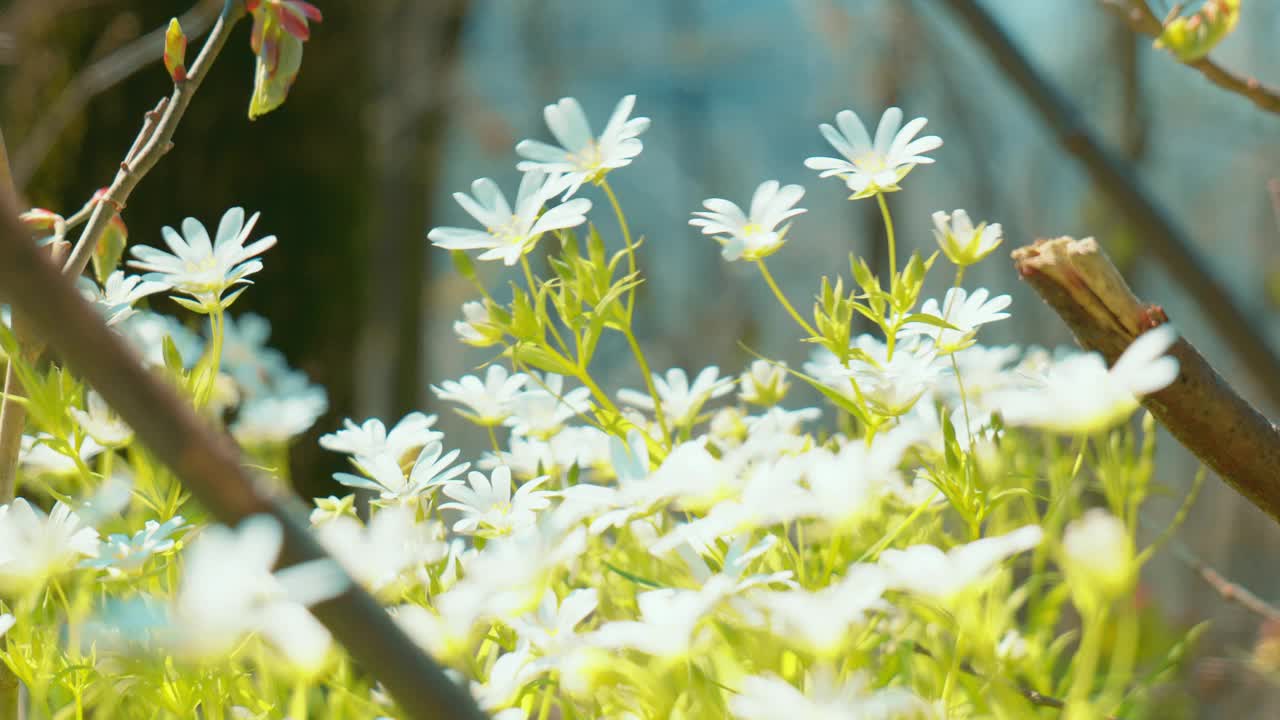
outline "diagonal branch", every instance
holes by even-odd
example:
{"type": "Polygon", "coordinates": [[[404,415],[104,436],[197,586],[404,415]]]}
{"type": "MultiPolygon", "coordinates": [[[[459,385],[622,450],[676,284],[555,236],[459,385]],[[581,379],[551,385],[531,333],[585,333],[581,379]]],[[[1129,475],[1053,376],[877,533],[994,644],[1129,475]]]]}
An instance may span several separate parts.
{"type": "MultiPolygon", "coordinates": [[[[270,495],[251,480],[242,467],[238,448],[228,436],[215,430],[161,379],[146,368],[121,337],[108,329],[99,315],[77,291],[69,278],[39,252],[18,220],[12,198],[0,196],[0,296],[13,305],[15,316],[24,316],[34,332],[111,405],[155,454],[219,520],[230,525],[251,514],[269,513],[282,523],[285,539],[283,565],[328,557],[287,498],[270,495]]],[[[344,593],[311,609],[359,664],[385,686],[407,716],[416,720],[483,720],[484,716],[466,690],[448,679],[440,667],[400,631],[392,619],[362,587],[352,581],[344,593]]]]}
{"type": "MultiPolygon", "coordinates": [[[[1181,63],[1200,72],[1210,82],[1228,91],[1248,99],[1261,109],[1273,113],[1280,113],[1280,89],[1266,85],[1255,78],[1236,74],[1224,68],[1208,57],[1181,63]]],[[[1145,0],[1102,0],[1102,4],[1122,16],[1135,32],[1157,38],[1164,32],[1164,23],[1150,8],[1145,0]]]]}
{"type": "MultiPolygon", "coordinates": [[[[1280,522],[1280,430],[1241,397],[1185,338],[1180,338],[1168,353],[1179,361],[1179,375],[1169,387],[1141,398],[1143,404],[1186,447],[1252,503],[1280,522]]],[[[1040,241],[1013,251],[1014,264],[1021,276],[1062,319],[1085,349],[1099,352],[1112,364],[1140,333],[1169,321],[1162,307],[1143,304],[1131,292],[1118,271],[1092,238],[1080,240],[1067,237],[1040,241]]]]}
{"type": "Polygon", "coordinates": [[[1105,195],[1110,197],[1132,226],[1207,317],[1215,318],[1214,328],[1236,353],[1272,402],[1280,406],[1280,358],[1261,335],[1253,331],[1256,321],[1208,269],[1212,264],[1198,253],[1188,235],[1155,200],[1121,157],[1103,145],[1090,129],[1070,101],[1032,66],[1029,61],[978,0],[945,0],[949,6],[1055,134],[1062,147],[1078,159],[1105,195]]]}
{"type": "MultiPolygon", "coordinates": [[[[41,114],[40,121],[15,149],[13,161],[13,178],[17,187],[24,187],[38,169],[59,137],[93,97],[107,90],[156,61],[162,54],[166,28],[162,27],[140,37],[80,71],[62,91],[48,109],[41,114]]],[[[198,4],[178,19],[189,39],[201,35],[213,22],[218,13],[220,3],[216,0],[201,0],[198,4]]]]}

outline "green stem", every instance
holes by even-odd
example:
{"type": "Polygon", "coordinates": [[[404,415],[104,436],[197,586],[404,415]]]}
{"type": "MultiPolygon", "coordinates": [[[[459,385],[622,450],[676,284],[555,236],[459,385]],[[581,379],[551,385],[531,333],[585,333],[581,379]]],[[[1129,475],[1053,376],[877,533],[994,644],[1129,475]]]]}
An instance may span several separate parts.
{"type": "Polygon", "coordinates": [[[501,450],[493,424],[487,424],[486,428],[490,442],[495,454],[501,455],[501,450]]]}
{"type": "Polygon", "coordinates": [[[662,434],[664,448],[670,436],[666,417],[662,406],[660,397],[652,378],[652,374],[642,349],[630,328],[622,330],[626,338],[643,376],[646,387],[654,403],[655,411],[655,416],[662,434]]]}
{"type": "Polygon", "coordinates": [[[896,255],[896,240],[895,231],[891,216],[884,193],[877,193],[876,197],[881,211],[885,226],[888,246],[889,256],[891,288],[897,276],[896,255]]]}
{"type": "MultiPolygon", "coordinates": [[[[538,287],[535,276],[533,274],[526,255],[521,257],[521,263],[526,280],[529,286],[530,296],[530,302],[537,306],[538,287]]],[[[555,325],[555,322],[548,318],[547,325],[562,354],[567,356],[571,353],[568,348],[555,325]]]]}
{"type": "Polygon", "coordinates": [[[812,337],[819,337],[819,335],[801,316],[782,292],[767,267],[767,265],[763,259],[758,259],[756,263],[763,277],[770,288],[784,308],[791,316],[800,327],[812,337]]]}
{"type": "MultiPolygon", "coordinates": [[[[637,266],[634,246],[628,224],[616,195],[606,179],[601,179],[600,184],[611,204],[619,224],[628,256],[628,274],[634,276],[637,271],[637,266]]],[[[629,327],[633,317],[636,290],[634,286],[628,292],[628,297],[626,303],[626,315],[629,327]]]]}

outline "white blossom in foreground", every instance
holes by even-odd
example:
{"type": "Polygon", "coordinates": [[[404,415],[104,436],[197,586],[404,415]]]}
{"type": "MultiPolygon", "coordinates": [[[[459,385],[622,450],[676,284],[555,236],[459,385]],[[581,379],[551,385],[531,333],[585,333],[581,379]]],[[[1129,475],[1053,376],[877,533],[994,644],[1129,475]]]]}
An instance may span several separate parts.
{"type": "Polygon", "coordinates": [[[165,282],[145,279],[138,275],[127,276],[123,270],[116,270],[109,275],[101,288],[89,278],[82,276],[78,282],[83,295],[103,313],[107,326],[113,326],[131,317],[138,312],[132,306],[143,297],[169,290],[171,286],[165,282]]]}
{"type": "Polygon", "coordinates": [[[371,458],[355,457],[354,462],[368,477],[346,473],[336,473],[333,477],[341,484],[354,488],[375,491],[383,502],[414,502],[456,478],[470,467],[470,463],[453,464],[461,452],[456,449],[445,454],[441,443],[434,441],[424,447],[407,475],[401,467],[398,459],[384,453],[371,458]]]}
{"type": "Polygon", "coordinates": [[[22,497],[7,505],[0,506],[0,587],[12,591],[20,591],[38,587],[49,577],[72,568],[83,556],[94,557],[99,552],[98,533],[94,528],[85,526],[77,514],[61,501],[55,503],[51,512],[47,515],[40,509],[31,505],[22,497]]]}
{"type": "Polygon", "coordinates": [[[925,118],[915,118],[902,127],[903,112],[898,108],[892,106],[882,115],[873,141],[857,114],[850,110],[841,111],[836,117],[836,127],[824,123],[819,127],[823,135],[843,158],[811,157],[804,162],[808,168],[821,171],[820,177],[839,176],[853,193],[851,199],[865,198],[880,193],[900,190],[898,183],[918,164],[928,164],[935,161],[923,154],[939,148],[943,141],[936,136],[915,137],[928,122],[925,118]]]}
{"type": "Polygon", "coordinates": [[[860,564],[849,567],[842,579],[820,589],[812,591],[797,589],[760,593],[751,599],[766,612],[769,625],[775,633],[820,656],[831,657],[838,655],[847,648],[849,630],[857,624],[863,622],[869,612],[887,607],[881,596],[888,588],[888,574],[876,565],[860,564]]]}
{"type": "MultiPolygon", "coordinates": [[[[34,474],[46,473],[53,475],[70,475],[80,471],[73,450],[46,433],[40,433],[35,436],[23,435],[20,441],[19,463],[34,474]]],[[[78,456],[81,462],[86,462],[101,453],[105,449],[91,436],[86,436],[81,443],[78,452],[78,456]]]]}
{"type": "MultiPolygon", "coordinates": [[[[671,422],[678,426],[692,423],[707,401],[729,394],[733,389],[733,377],[719,377],[719,367],[709,366],[699,372],[691,384],[684,369],[676,368],[669,369],[665,376],[654,372],[652,379],[664,413],[671,422]]],[[[624,388],[616,393],[620,402],[651,412],[655,412],[655,402],[647,393],[624,388]]]]}
{"type": "Polygon", "coordinates": [[[552,592],[546,593],[536,611],[511,620],[510,624],[522,641],[528,643],[543,656],[556,656],[582,642],[582,635],[577,634],[576,627],[595,611],[598,603],[598,591],[594,588],[580,588],[572,591],[561,600],[552,592]]]}
{"type": "Polygon", "coordinates": [[[941,211],[932,213],[934,237],[943,253],[957,266],[963,267],[977,263],[997,248],[1002,241],[1002,226],[998,223],[988,224],[984,222],[974,226],[966,211],[957,208],[951,215],[941,211]]]}
{"type": "Polygon", "coordinates": [[[514,211],[495,182],[487,177],[476,180],[472,186],[472,195],[456,192],[453,197],[463,209],[484,227],[480,230],[455,227],[436,227],[427,236],[438,247],[451,250],[481,249],[485,251],[477,257],[481,260],[501,260],[508,266],[516,264],[525,253],[531,251],[544,233],[578,226],[585,222],[585,215],[591,208],[591,200],[574,199],[541,212],[546,201],[564,186],[560,178],[548,176],[541,172],[528,172],[521,179],[514,211]]]}
{"type": "Polygon", "coordinates": [[[926,711],[926,703],[908,689],[896,687],[874,689],[870,687],[871,677],[864,671],[855,671],[841,682],[828,666],[821,666],[809,671],[805,692],[776,676],[748,676],[741,681],[738,693],[730,699],[729,704],[734,716],[743,720],[869,720],[886,720],[918,717],[926,711]]]}
{"type": "Polygon", "coordinates": [[[444,486],[443,493],[454,501],[442,504],[439,508],[459,510],[464,515],[452,527],[454,532],[487,536],[507,535],[534,526],[538,511],[551,505],[547,492],[537,490],[550,476],[541,476],[524,483],[512,493],[511,470],[505,466],[498,466],[488,478],[481,472],[473,471],[468,474],[466,483],[452,483],[444,486]]]}
{"type": "Polygon", "coordinates": [[[71,406],[68,411],[85,432],[99,444],[107,448],[118,448],[129,444],[133,437],[133,430],[109,407],[104,399],[95,391],[89,390],[85,392],[85,411],[71,406]]]}
{"type": "Polygon", "coordinates": [[[95,557],[81,562],[83,566],[107,570],[111,576],[121,576],[140,571],[150,557],[171,551],[177,543],[172,534],[187,527],[184,518],[179,514],[162,523],[152,520],[146,521],[143,529],[132,535],[115,533],[108,536],[102,543],[95,557]]]}
{"type": "Polygon", "coordinates": [[[902,550],[890,549],[881,553],[880,564],[889,574],[891,587],[936,599],[945,599],[984,579],[1003,559],[1038,546],[1043,536],[1041,527],[1028,525],[1001,536],[987,537],[943,551],[932,545],[916,545],[902,550]]]}
{"type": "Polygon", "coordinates": [[[394,459],[400,459],[410,452],[424,447],[443,438],[443,433],[432,429],[437,420],[437,415],[426,415],[420,412],[411,412],[388,431],[382,421],[376,418],[370,419],[359,425],[350,419],[343,420],[343,429],[321,436],[319,443],[324,449],[359,457],[371,458],[385,455],[394,459]]]}
{"type": "Polygon", "coordinates": [[[239,288],[224,298],[223,293],[235,286],[250,284],[248,276],[262,270],[262,262],[254,257],[275,246],[276,238],[271,235],[246,246],[246,242],[259,217],[256,212],[246,223],[243,209],[236,207],[226,211],[220,222],[212,243],[203,224],[193,218],[184,219],[181,234],[166,225],[161,231],[171,254],[148,246],[133,246],[131,251],[135,258],[129,266],[150,272],[142,279],[168,284],[177,292],[187,295],[192,299],[174,298],[183,306],[195,312],[211,313],[219,306],[229,307],[244,288],[239,288]]]}
{"type": "Polygon", "coordinates": [[[1075,592],[1096,593],[1106,597],[1118,597],[1128,590],[1135,572],[1134,559],[1134,542],[1127,528],[1121,520],[1104,509],[1093,508],[1065,528],[1062,544],[1067,578],[1075,592]]]}
{"type": "Polygon", "coordinates": [[[284,444],[309,430],[328,409],[328,399],[326,391],[318,385],[308,385],[293,391],[254,397],[242,404],[235,420],[229,429],[235,438],[243,445],[284,444]]]}
{"type": "Polygon", "coordinates": [[[644,148],[639,136],[649,127],[650,120],[644,117],[630,118],[636,99],[635,95],[627,95],[619,101],[599,138],[593,136],[586,115],[576,99],[567,97],[544,108],[544,115],[548,128],[560,145],[556,146],[536,140],[522,140],[515,147],[516,153],[525,158],[516,165],[521,172],[539,171],[564,174],[563,181],[566,187],[565,198],[571,197],[584,182],[600,182],[609,171],[628,165],[644,148]]]}
{"type": "Polygon", "coordinates": [[[478,425],[485,427],[497,426],[511,416],[513,403],[518,393],[523,390],[529,378],[523,373],[509,373],[505,367],[496,363],[489,366],[482,381],[477,376],[467,375],[456,381],[444,381],[438,386],[431,386],[432,391],[442,400],[458,404],[466,409],[457,409],[458,414],[478,425]]]}
{"type": "Polygon", "coordinates": [[[919,321],[905,324],[898,333],[899,337],[923,336],[932,339],[940,354],[950,354],[974,345],[977,331],[980,326],[1008,318],[1010,314],[1003,311],[1012,303],[1009,295],[990,296],[988,289],[980,288],[970,294],[964,288],[951,288],[946,292],[941,307],[936,299],[930,298],[923,303],[919,313],[940,319],[953,327],[945,328],[919,321]]]}
{"type": "Polygon", "coordinates": [[[995,403],[1008,424],[1031,426],[1055,432],[1088,434],[1102,431],[1124,420],[1139,406],[1138,397],[1164,388],[1174,381],[1178,373],[1178,361],[1165,354],[1177,339],[1176,331],[1166,323],[1143,334],[1130,345],[1109,370],[1100,354],[1094,353],[1073,354],[1051,365],[1038,385],[1026,389],[1006,391],[998,395],[995,403]]]}
{"type": "Polygon", "coordinates": [[[731,261],[742,259],[753,261],[769,256],[781,248],[790,225],[779,227],[783,222],[807,210],[795,206],[804,195],[804,188],[797,184],[782,186],[777,180],[768,180],[759,185],[753,195],[749,211],[745,214],[738,205],[726,199],[714,198],[704,201],[705,211],[694,212],[690,225],[702,228],[702,234],[713,236],[723,247],[722,254],[725,259],[731,261]]]}
{"type": "Polygon", "coordinates": [[[633,649],[661,659],[675,659],[687,656],[699,639],[701,622],[712,610],[728,589],[724,583],[714,583],[698,590],[667,588],[639,593],[635,598],[641,618],[635,621],[615,621],[603,624],[591,637],[590,642],[597,647],[616,649],[633,649]]]}
{"type": "Polygon", "coordinates": [[[394,506],[375,510],[366,527],[353,517],[344,514],[323,523],[317,529],[318,538],[352,577],[374,593],[395,586],[401,575],[412,568],[443,559],[447,552],[447,545],[443,540],[443,527],[436,521],[416,522],[414,509],[402,506],[394,506]]]}
{"type": "Polygon", "coordinates": [[[584,386],[565,391],[563,376],[550,373],[540,376],[535,373],[529,377],[524,390],[516,394],[510,401],[511,415],[504,422],[516,436],[530,436],[541,439],[547,439],[559,433],[569,419],[586,413],[591,407],[590,390],[584,386]]]}
{"type": "Polygon", "coordinates": [[[184,568],[172,615],[171,630],[182,654],[197,657],[219,656],[232,648],[245,632],[260,632],[297,664],[312,666],[320,661],[329,646],[329,635],[304,607],[333,597],[346,589],[347,578],[332,560],[310,561],[272,572],[283,542],[283,530],[271,516],[259,515],[246,518],[234,529],[219,525],[204,528],[186,552],[184,568]]]}

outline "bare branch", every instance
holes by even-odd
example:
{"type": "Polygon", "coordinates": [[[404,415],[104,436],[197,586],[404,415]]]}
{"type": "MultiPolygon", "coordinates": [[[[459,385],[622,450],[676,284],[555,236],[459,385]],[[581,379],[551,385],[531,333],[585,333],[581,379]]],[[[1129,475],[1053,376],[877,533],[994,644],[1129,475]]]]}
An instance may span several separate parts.
{"type": "MultiPolygon", "coordinates": [[[[139,439],[184,482],[193,495],[223,523],[235,523],[249,514],[269,513],[282,523],[285,540],[282,565],[329,557],[310,533],[302,514],[284,495],[271,495],[253,482],[242,467],[239,449],[225,433],[214,430],[162,379],[148,370],[121,337],[107,328],[97,311],[74,289],[72,279],[39,252],[21,223],[11,197],[0,198],[0,295],[13,305],[15,316],[25,317],[32,330],[119,413],[135,430],[139,439]]],[[[361,666],[385,686],[407,717],[419,720],[481,720],[485,717],[467,691],[447,678],[439,666],[404,634],[374,598],[353,581],[346,592],[311,609],[361,666]]]]}
{"type": "MultiPolygon", "coordinates": [[[[1242,398],[1184,337],[1179,339],[1168,353],[1179,361],[1179,375],[1169,387],[1144,397],[1141,402],[1185,446],[1251,502],[1280,522],[1280,430],[1242,398]]],[[[1067,237],[1040,241],[1013,251],[1014,264],[1023,279],[1059,314],[1085,349],[1099,352],[1112,364],[1140,333],[1169,321],[1162,307],[1142,303],[1131,292],[1118,271],[1092,238],[1080,240],[1067,237]]]]}
{"type": "Polygon", "coordinates": [[[1120,156],[1103,145],[1094,135],[1070,101],[1032,66],[1026,57],[977,0],[945,0],[954,13],[962,19],[975,39],[982,44],[1011,82],[1015,84],[1055,134],[1062,147],[1078,159],[1105,196],[1110,199],[1174,277],[1207,316],[1214,319],[1214,328],[1240,359],[1274,404],[1280,405],[1280,358],[1254,328],[1255,322],[1229,290],[1220,283],[1208,269],[1212,264],[1198,253],[1186,232],[1176,225],[1120,156]]]}
{"type": "Polygon", "coordinates": [[[1225,600],[1239,605],[1269,622],[1280,622],[1280,609],[1264,600],[1246,588],[1229,580],[1180,544],[1175,544],[1172,549],[1175,555],[1193,570],[1225,600]]]}
{"type": "MultiPolygon", "coordinates": [[[[85,68],[74,77],[48,109],[41,114],[40,121],[14,152],[14,178],[17,186],[24,187],[39,168],[62,133],[93,97],[113,87],[128,77],[153,64],[159,59],[163,51],[165,28],[161,27],[139,38],[85,68]]],[[[189,38],[195,38],[204,33],[214,21],[222,4],[219,0],[201,0],[197,5],[180,17],[179,21],[189,38]]]]}
{"type": "MultiPolygon", "coordinates": [[[[1200,72],[1210,82],[1228,91],[1248,99],[1261,109],[1273,113],[1280,113],[1280,90],[1264,84],[1255,78],[1236,74],[1224,68],[1206,56],[1197,60],[1181,63],[1200,72]]],[[[1164,32],[1164,23],[1150,8],[1144,0],[1102,0],[1102,5],[1122,16],[1135,32],[1158,38],[1164,32]]]]}

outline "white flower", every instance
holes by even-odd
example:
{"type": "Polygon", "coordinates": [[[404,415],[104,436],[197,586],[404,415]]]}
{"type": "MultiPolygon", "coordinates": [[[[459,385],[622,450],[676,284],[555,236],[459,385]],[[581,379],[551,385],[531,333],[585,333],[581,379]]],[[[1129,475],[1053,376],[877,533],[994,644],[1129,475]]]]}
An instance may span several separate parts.
{"type": "Polygon", "coordinates": [[[434,441],[422,449],[407,477],[397,458],[385,453],[370,458],[356,457],[354,461],[358,468],[367,473],[367,477],[346,473],[337,473],[332,477],[340,483],[349,487],[377,492],[383,502],[412,502],[448,483],[468,469],[470,463],[452,466],[461,452],[456,449],[446,454],[441,443],[434,441]]]}
{"type": "Polygon", "coordinates": [[[998,223],[991,224],[981,223],[975,227],[966,212],[960,208],[950,215],[940,211],[932,213],[934,228],[933,233],[938,245],[953,263],[961,267],[977,263],[995,250],[1002,240],[1002,226],[998,223]]]}
{"type": "Polygon", "coordinates": [[[127,445],[133,437],[133,431],[107,404],[97,392],[90,390],[85,393],[86,411],[73,407],[69,408],[70,414],[92,439],[104,447],[117,448],[127,445]]]}
{"type": "Polygon", "coordinates": [[[16,622],[16,618],[13,614],[5,613],[0,615],[0,637],[2,637],[13,627],[16,622]]]}
{"type": "Polygon", "coordinates": [[[758,186],[753,195],[749,213],[744,213],[740,207],[726,199],[714,198],[704,201],[705,211],[694,212],[690,225],[702,228],[703,234],[712,236],[723,245],[722,256],[730,261],[741,259],[753,261],[766,257],[775,252],[784,244],[789,225],[778,229],[779,225],[790,218],[805,212],[804,208],[794,207],[804,195],[804,188],[799,185],[780,186],[776,180],[768,180],[758,186]]]}
{"type": "MultiPolygon", "coordinates": [[[[482,683],[472,682],[470,686],[472,694],[483,709],[491,713],[502,710],[514,704],[524,686],[533,680],[537,673],[536,667],[532,665],[533,658],[527,645],[522,645],[512,652],[506,653],[498,657],[489,669],[486,680],[482,683]]],[[[509,708],[517,712],[509,716],[504,712],[498,713],[502,720],[526,718],[525,713],[517,708],[509,708]]]]}
{"type": "Polygon", "coordinates": [[[139,275],[126,276],[123,270],[116,270],[110,274],[101,288],[87,277],[81,276],[79,283],[82,293],[89,301],[94,303],[106,318],[106,325],[112,326],[136,314],[133,305],[141,298],[171,289],[167,282],[146,279],[139,275]]]}
{"type": "Polygon", "coordinates": [[[843,579],[815,591],[797,589],[762,593],[754,596],[754,600],[767,614],[774,633],[822,656],[835,656],[847,649],[849,628],[862,622],[868,612],[886,606],[881,597],[888,587],[888,575],[876,565],[858,564],[849,567],[843,579]]]}
{"type": "Polygon", "coordinates": [[[997,645],[995,652],[997,658],[1003,660],[1017,660],[1021,659],[1027,655],[1027,640],[1016,630],[1010,628],[1002,637],[997,645]]]}
{"type": "Polygon", "coordinates": [[[567,186],[565,198],[571,197],[584,182],[599,182],[611,170],[628,165],[644,148],[638,137],[648,128],[650,121],[645,117],[629,118],[635,103],[635,95],[627,95],[619,101],[599,138],[593,137],[587,117],[576,99],[567,97],[544,108],[544,116],[548,127],[560,145],[555,146],[536,140],[523,140],[516,145],[515,152],[527,159],[518,163],[517,168],[523,172],[538,171],[565,173],[563,181],[567,186]]]}
{"type": "Polygon", "coordinates": [[[932,164],[933,159],[923,155],[942,146],[942,140],[936,136],[915,137],[927,123],[926,118],[917,118],[902,126],[903,113],[899,108],[891,107],[882,115],[873,141],[858,116],[851,110],[840,111],[836,117],[837,128],[825,123],[819,126],[822,134],[844,158],[810,157],[804,162],[808,168],[821,171],[820,177],[840,176],[853,193],[851,200],[867,197],[880,193],[899,190],[898,183],[918,164],[932,164]]]}
{"type": "Polygon", "coordinates": [[[617,649],[633,649],[662,659],[675,659],[689,654],[698,639],[697,629],[701,622],[722,598],[727,588],[720,584],[699,590],[668,588],[643,592],[635,596],[641,619],[634,621],[616,621],[605,623],[590,636],[590,643],[598,647],[617,649]]]}
{"type": "Polygon", "coordinates": [[[1092,433],[1104,430],[1127,418],[1138,406],[1137,397],[1160,390],[1174,381],[1179,373],[1177,359],[1163,355],[1177,339],[1176,331],[1168,323],[1147,332],[1136,339],[1108,371],[1102,356],[1095,353],[1074,354],[1050,365],[1039,387],[1001,392],[995,402],[1006,421],[1013,425],[1025,425],[1063,433],[1092,433]]]}
{"type": "Polygon", "coordinates": [[[1064,531],[1062,544],[1068,581],[1072,584],[1074,592],[1088,587],[1108,597],[1119,597],[1128,587],[1134,572],[1134,544],[1128,530],[1120,519],[1103,509],[1093,507],[1079,519],[1068,525],[1064,531]]]}
{"type": "Polygon", "coordinates": [[[536,511],[549,507],[548,492],[536,490],[550,478],[542,476],[524,483],[513,494],[510,468],[501,466],[494,469],[488,478],[482,472],[471,471],[467,477],[467,484],[457,483],[446,485],[442,492],[455,501],[440,505],[440,509],[457,509],[465,515],[453,525],[454,532],[487,536],[507,535],[533,526],[536,521],[536,511]]]}
{"type": "Polygon", "coordinates": [[[144,528],[131,536],[124,534],[112,534],[102,542],[95,558],[84,560],[82,566],[107,570],[110,575],[119,576],[140,571],[150,557],[167,552],[175,547],[176,542],[171,536],[176,532],[186,528],[185,519],[179,514],[162,523],[152,520],[146,521],[144,528]]]}
{"type": "Polygon", "coordinates": [[[445,557],[448,546],[442,539],[444,528],[434,521],[417,522],[415,518],[415,510],[404,506],[393,506],[375,511],[366,527],[353,517],[344,514],[326,521],[316,529],[320,540],[339,562],[356,580],[375,593],[394,585],[405,571],[421,564],[439,561],[445,557]]]}
{"type": "Polygon", "coordinates": [[[857,348],[865,353],[865,357],[855,357],[849,361],[845,375],[856,380],[863,396],[875,411],[884,415],[897,416],[907,413],[923,394],[937,386],[944,368],[937,360],[936,350],[924,342],[916,345],[899,344],[891,358],[886,345],[868,335],[863,335],[856,339],[857,348]]]}
{"type": "Polygon", "coordinates": [[[735,717],[745,720],[794,720],[799,717],[808,720],[884,720],[917,716],[925,711],[925,702],[906,688],[896,687],[872,689],[870,676],[864,671],[855,671],[841,683],[829,667],[823,665],[809,671],[806,691],[802,692],[789,683],[774,675],[745,677],[739,684],[738,694],[730,698],[729,706],[735,717]]]}
{"type": "Polygon", "coordinates": [[[776,406],[786,396],[789,386],[785,362],[777,364],[760,359],[753,361],[748,370],[739,376],[739,396],[743,402],[768,407],[776,406]]]}
{"type": "Polygon", "coordinates": [[[559,432],[566,421],[573,417],[584,414],[591,408],[589,388],[581,387],[565,392],[563,388],[564,376],[549,373],[543,376],[532,375],[526,385],[526,389],[514,396],[510,402],[512,415],[503,422],[517,436],[531,436],[543,439],[549,438],[559,432]]]}
{"type": "Polygon", "coordinates": [[[546,593],[535,612],[511,620],[510,624],[522,641],[528,643],[543,656],[560,655],[582,639],[576,632],[576,627],[595,611],[598,603],[598,591],[594,588],[574,589],[561,600],[552,592],[546,593]]]}
{"type": "Polygon", "coordinates": [[[221,367],[247,394],[252,395],[263,392],[279,377],[287,375],[290,370],[283,354],[265,345],[270,333],[270,323],[265,317],[252,313],[246,313],[234,318],[228,315],[224,318],[221,367]]]}
{"type": "Polygon", "coordinates": [[[404,417],[388,432],[380,419],[369,419],[359,426],[350,419],[344,419],[344,428],[320,437],[319,444],[325,449],[359,457],[372,458],[385,455],[393,459],[403,458],[408,452],[424,447],[443,438],[443,433],[432,429],[438,418],[434,415],[426,415],[420,412],[412,412],[404,417]]]}
{"type": "Polygon", "coordinates": [[[60,501],[56,502],[50,514],[30,505],[25,499],[19,498],[7,505],[0,506],[0,586],[9,591],[18,591],[38,586],[48,577],[71,568],[81,556],[94,557],[98,551],[98,532],[91,527],[84,526],[76,513],[60,501]]]}
{"type": "Polygon", "coordinates": [[[232,304],[243,288],[234,291],[229,297],[223,298],[223,293],[234,286],[252,283],[246,278],[262,269],[262,261],[253,258],[275,245],[276,237],[270,236],[244,246],[258,219],[257,212],[245,222],[243,209],[236,207],[229,210],[223,215],[212,243],[204,226],[192,217],[182,222],[182,234],[167,226],[162,229],[162,234],[172,254],[147,246],[133,246],[132,252],[136,259],[129,262],[131,267],[149,271],[144,280],[161,282],[171,285],[175,291],[191,296],[194,300],[175,298],[180,304],[196,312],[209,313],[219,306],[225,308],[232,304]]]}
{"type": "Polygon", "coordinates": [[[937,300],[931,298],[925,301],[920,310],[921,314],[938,318],[956,329],[945,328],[919,321],[907,323],[899,330],[898,337],[923,336],[932,339],[940,354],[949,354],[969,347],[974,344],[977,330],[980,326],[1008,318],[1010,314],[1002,311],[1012,303],[1009,294],[992,297],[987,289],[980,288],[970,294],[962,288],[955,287],[946,292],[941,309],[937,300]]]}
{"type": "Polygon", "coordinates": [[[123,322],[117,328],[141,355],[146,363],[153,366],[163,366],[165,362],[163,351],[165,337],[171,341],[181,360],[184,368],[190,369],[203,354],[203,342],[199,336],[171,316],[147,311],[141,311],[135,313],[123,322]]]}
{"type": "Polygon", "coordinates": [[[283,532],[277,520],[263,514],[244,519],[234,530],[217,524],[203,529],[186,552],[184,568],[174,607],[172,626],[179,634],[177,639],[182,653],[198,657],[216,656],[231,650],[245,632],[259,631],[294,660],[307,665],[317,661],[329,644],[328,633],[303,607],[334,597],[346,589],[347,578],[332,560],[310,561],[272,572],[282,545],[283,532]]]}
{"type": "Polygon", "coordinates": [[[298,391],[253,397],[242,405],[229,429],[238,442],[245,445],[283,444],[309,430],[328,409],[327,393],[322,386],[310,385],[298,391]]]}
{"type": "Polygon", "coordinates": [[[554,575],[572,567],[586,549],[586,530],[580,526],[566,531],[545,514],[539,517],[537,525],[526,528],[514,534],[490,539],[483,550],[467,561],[465,577],[436,606],[445,616],[466,611],[500,619],[522,615],[536,608],[554,575]]]}
{"type": "Polygon", "coordinates": [[[503,334],[501,327],[494,324],[488,305],[481,301],[469,301],[462,304],[463,320],[453,322],[453,330],[464,343],[479,347],[487,347],[500,341],[503,334]]]}
{"type": "Polygon", "coordinates": [[[477,258],[481,260],[501,259],[507,266],[514,265],[526,253],[532,250],[541,236],[546,232],[579,226],[585,221],[585,215],[591,208],[591,201],[579,198],[564,203],[539,214],[545,202],[563,187],[561,180],[538,172],[530,172],[523,176],[518,192],[514,212],[495,182],[487,177],[476,180],[471,187],[474,197],[456,192],[453,198],[485,229],[481,230],[452,227],[436,227],[427,235],[435,246],[451,250],[485,249],[477,258]]]}
{"type": "Polygon", "coordinates": [[[1001,536],[983,538],[967,544],[955,547],[945,552],[932,545],[916,545],[903,550],[885,550],[880,557],[880,564],[889,574],[891,587],[937,599],[945,599],[981,580],[1006,558],[1035,547],[1040,543],[1043,533],[1039,526],[1028,525],[1001,536]]]}
{"type": "MultiPolygon", "coordinates": [[[[699,372],[691,384],[684,369],[676,368],[668,370],[665,377],[656,373],[651,376],[662,406],[663,413],[674,424],[679,426],[693,423],[706,402],[733,392],[733,377],[720,378],[718,366],[708,366],[699,372]]],[[[617,392],[618,400],[624,403],[651,412],[655,411],[655,402],[647,393],[623,388],[617,392]]]]}
{"type": "MultiPolygon", "coordinates": [[[[19,462],[31,472],[36,474],[45,473],[53,475],[66,475],[81,472],[71,448],[46,433],[40,433],[36,436],[24,435],[20,438],[19,462]]],[[[89,435],[81,442],[78,454],[81,461],[87,461],[101,453],[105,449],[89,435]]]]}
{"type": "Polygon", "coordinates": [[[457,409],[458,414],[480,426],[498,426],[512,414],[512,405],[516,396],[525,386],[529,376],[522,373],[509,374],[505,367],[496,363],[489,366],[483,381],[473,375],[464,376],[457,381],[443,381],[440,386],[431,386],[432,391],[442,400],[459,404],[468,409],[457,409]]]}

